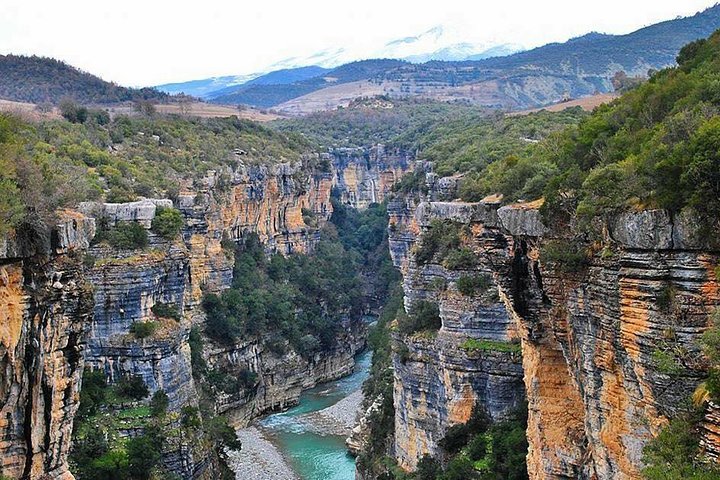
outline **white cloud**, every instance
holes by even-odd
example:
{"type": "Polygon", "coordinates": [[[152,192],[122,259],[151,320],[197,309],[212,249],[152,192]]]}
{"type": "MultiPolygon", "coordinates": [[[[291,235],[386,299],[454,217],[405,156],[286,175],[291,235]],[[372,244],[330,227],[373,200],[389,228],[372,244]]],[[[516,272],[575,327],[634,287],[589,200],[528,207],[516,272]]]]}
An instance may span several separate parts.
{"type": "Polygon", "coordinates": [[[641,27],[680,15],[689,15],[712,5],[717,0],[607,0],[603,2],[570,0],[506,0],[502,1],[424,0],[310,0],[302,1],[280,0],[247,1],[127,0],[110,2],[101,0],[2,0],[0,20],[0,53],[36,54],[55,57],[110,80],[127,85],[148,85],[222,75],[250,73],[289,57],[304,56],[329,48],[348,47],[355,51],[371,51],[371,47],[395,39],[418,34],[436,25],[442,24],[469,41],[511,43],[532,47],[552,41],[561,41],[593,30],[610,33],[626,33],[641,27]]]}

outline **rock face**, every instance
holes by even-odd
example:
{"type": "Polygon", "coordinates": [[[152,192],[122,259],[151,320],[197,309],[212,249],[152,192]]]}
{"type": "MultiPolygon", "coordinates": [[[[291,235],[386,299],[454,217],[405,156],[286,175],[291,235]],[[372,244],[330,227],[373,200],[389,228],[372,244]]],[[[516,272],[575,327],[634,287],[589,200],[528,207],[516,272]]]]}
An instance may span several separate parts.
{"type": "MultiPolygon", "coordinates": [[[[391,248],[397,263],[403,267],[407,300],[430,295],[415,279],[429,276],[430,271],[447,278],[442,270],[429,266],[417,272],[410,245],[411,232],[421,232],[428,217],[450,218],[470,225],[481,267],[493,273],[506,311],[478,315],[478,302],[447,308],[447,294],[441,296],[442,330],[433,342],[404,342],[410,347],[410,369],[396,357],[396,456],[401,465],[412,468],[423,453],[433,452],[435,435],[453,422],[442,405],[427,414],[428,384],[447,384],[447,375],[426,367],[448,363],[441,340],[456,324],[456,333],[471,328],[474,335],[516,335],[522,341],[522,366],[529,411],[528,439],[529,443],[528,468],[531,478],[640,479],[643,446],[657,433],[706,374],[697,340],[709,325],[720,295],[714,269],[720,262],[717,251],[701,242],[687,213],[672,219],[666,212],[654,211],[623,214],[608,223],[604,249],[593,254],[585,267],[573,271],[560,261],[540,262],[540,250],[545,243],[555,241],[561,232],[550,232],[541,224],[538,211],[525,205],[498,208],[497,204],[421,204],[413,214],[399,215],[403,208],[393,208],[391,248]],[[453,318],[465,319],[468,315],[498,326],[493,330],[479,323],[453,322],[453,318]]],[[[705,449],[717,452],[717,414],[709,411],[705,424],[705,449]]],[[[467,383],[486,381],[487,371],[472,374],[467,383]]]]}
{"type": "Polygon", "coordinates": [[[421,203],[413,214],[404,208],[412,206],[394,202],[389,209],[391,217],[391,251],[394,263],[403,271],[406,310],[410,311],[415,303],[424,299],[439,304],[442,327],[435,337],[419,334],[412,336],[394,335],[400,353],[394,355],[395,455],[402,468],[414,469],[424,454],[438,454],[438,443],[451,425],[467,422],[476,404],[484,408],[493,419],[500,419],[521,405],[524,398],[522,365],[518,346],[506,352],[498,348],[474,349],[469,346],[474,341],[490,341],[489,345],[508,345],[517,338],[515,322],[505,309],[496,283],[491,280],[487,287],[471,295],[461,294],[457,288],[457,280],[463,276],[484,275],[491,279],[494,272],[490,267],[494,261],[503,261],[509,240],[493,225],[497,223],[497,211],[485,205],[443,202],[421,203]],[[485,219],[489,228],[474,230],[472,245],[479,258],[485,258],[487,262],[470,269],[450,270],[437,263],[418,265],[413,252],[413,247],[435,219],[450,220],[470,225],[478,225],[485,219]]]}
{"type": "Polygon", "coordinates": [[[11,478],[38,478],[45,474],[55,478],[69,478],[67,456],[70,449],[73,418],[79,404],[79,394],[83,363],[83,337],[92,314],[92,289],[82,277],[81,263],[76,250],[87,246],[94,232],[94,223],[83,216],[62,214],[58,225],[51,230],[46,246],[36,244],[32,253],[26,249],[27,245],[7,241],[5,250],[0,256],[0,395],[0,473],[11,478]],[[22,253],[32,256],[15,256],[22,253]]]}
{"type": "Polygon", "coordinates": [[[412,169],[414,156],[408,152],[397,149],[390,149],[380,144],[370,148],[343,148],[333,149],[331,153],[327,154],[334,168],[333,186],[341,192],[340,201],[357,209],[363,209],[373,203],[381,203],[391,191],[392,187],[404,174],[412,169]]]}

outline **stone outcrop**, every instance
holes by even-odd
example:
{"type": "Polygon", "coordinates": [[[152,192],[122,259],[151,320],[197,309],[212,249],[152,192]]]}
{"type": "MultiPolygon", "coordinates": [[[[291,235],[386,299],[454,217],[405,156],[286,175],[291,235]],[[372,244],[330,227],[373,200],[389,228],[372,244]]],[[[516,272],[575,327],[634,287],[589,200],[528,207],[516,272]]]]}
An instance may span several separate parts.
{"type": "MultiPolygon", "coordinates": [[[[95,306],[87,338],[86,358],[89,368],[102,369],[112,383],[125,375],[141,375],[151,394],[162,389],[168,395],[171,410],[177,411],[186,405],[197,406],[198,394],[192,372],[188,339],[191,326],[205,321],[200,304],[204,292],[221,292],[232,283],[233,245],[250,233],[257,234],[268,250],[287,254],[311,251],[318,238],[318,227],[305,224],[304,214],[313,215],[320,226],[328,219],[333,210],[330,202],[331,176],[321,174],[311,178],[303,174],[300,164],[281,164],[272,166],[241,167],[226,180],[215,171],[196,183],[200,190],[180,192],[176,204],[186,221],[178,239],[166,240],[150,231],[157,207],[173,207],[173,201],[155,199],[123,204],[82,204],[81,209],[110,227],[122,222],[137,222],[148,230],[149,246],[141,250],[116,250],[103,243],[89,247],[87,254],[94,259],[94,265],[87,273],[87,278],[95,287],[95,306]],[[150,338],[138,339],[130,332],[135,322],[158,321],[159,329],[150,338]],[[181,314],[179,319],[158,318],[151,309],[159,303],[173,307],[181,314]]],[[[275,358],[265,353],[257,341],[231,346],[227,362],[218,362],[215,354],[208,354],[209,365],[228,371],[248,368],[261,374],[267,370],[270,387],[247,393],[242,402],[217,405],[217,410],[248,421],[269,410],[296,401],[301,391],[321,381],[338,377],[352,370],[354,347],[311,362],[275,358]],[[256,354],[246,366],[240,360],[243,351],[256,354]]],[[[171,453],[173,460],[165,463],[183,477],[203,475],[208,463],[202,453],[185,448],[171,453]]]]}
{"type": "MultiPolygon", "coordinates": [[[[452,292],[452,279],[434,265],[418,270],[412,255],[412,236],[421,233],[429,218],[450,218],[470,226],[480,268],[492,273],[505,306],[505,315],[482,315],[500,331],[521,338],[524,379],[529,412],[528,435],[529,444],[528,469],[532,478],[640,479],[643,446],[664,426],[707,373],[697,341],[710,324],[720,297],[715,268],[720,262],[717,250],[692,227],[699,224],[686,213],[673,217],[663,210],[626,213],[608,221],[602,246],[590,252],[586,264],[574,269],[560,258],[541,261],[540,251],[547,242],[561,243],[564,232],[553,232],[543,227],[536,205],[522,204],[499,208],[497,203],[462,204],[424,203],[413,212],[400,206],[391,209],[391,248],[397,264],[403,267],[405,291],[410,304],[416,298],[432,296],[419,279],[432,274],[446,279],[452,292]]],[[[434,451],[434,438],[429,438],[453,422],[441,414],[443,405],[427,414],[427,384],[447,384],[447,375],[427,367],[447,362],[440,340],[451,328],[453,316],[462,319],[466,315],[477,316],[479,301],[447,309],[447,293],[440,296],[443,327],[435,341],[404,341],[410,352],[410,369],[396,358],[396,456],[401,465],[412,468],[422,454],[434,451]]],[[[703,446],[710,453],[717,451],[716,415],[711,412],[706,416],[703,446]]],[[[456,333],[477,326],[462,321],[456,325],[456,333]]],[[[490,334],[487,325],[472,333],[490,334]]],[[[480,382],[488,375],[484,372],[475,374],[480,382]]]]}
{"type": "Polygon", "coordinates": [[[348,322],[334,350],[316,354],[311,358],[306,358],[290,350],[282,354],[273,353],[265,344],[254,340],[225,347],[216,347],[206,353],[210,368],[220,371],[229,372],[250,371],[258,375],[255,384],[236,394],[230,395],[219,392],[216,407],[219,413],[227,413],[233,426],[240,428],[246,427],[251,421],[266,413],[273,411],[280,411],[296,405],[302,392],[321,383],[337,379],[352,373],[355,366],[354,356],[365,347],[366,326],[358,322],[348,322]]]}
{"type": "MultiPolygon", "coordinates": [[[[200,303],[204,292],[220,292],[232,283],[233,245],[254,232],[272,253],[311,252],[319,237],[318,230],[332,215],[331,192],[333,187],[359,207],[382,199],[407,166],[405,157],[386,154],[378,146],[362,166],[351,161],[335,165],[354,171],[308,174],[301,163],[245,166],[239,161],[236,171],[210,172],[204,177],[183,185],[177,199],[149,199],[121,204],[85,202],[75,211],[60,211],[60,222],[50,231],[17,231],[0,240],[0,368],[0,405],[0,473],[15,478],[71,478],[67,463],[74,415],[77,409],[83,368],[102,369],[111,383],[128,374],[141,375],[151,393],[161,389],[168,394],[171,412],[199,402],[190,360],[189,333],[193,325],[203,326],[204,316],[200,303]],[[102,242],[93,244],[96,227],[110,228],[128,222],[136,222],[148,231],[149,246],[139,250],[117,250],[102,242]],[[169,241],[152,232],[151,225],[158,208],[176,207],[186,221],[178,238],[169,241]],[[130,333],[133,323],[153,320],[160,325],[155,334],[140,340],[130,333]],[[152,308],[160,303],[177,309],[180,319],[158,318],[152,308]],[[337,178],[361,180],[339,184],[337,178]]],[[[236,396],[221,395],[217,410],[229,414],[239,426],[268,411],[284,408],[297,402],[302,390],[352,372],[355,353],[364,347],[366,332],[361,322],[348,322],[336,350],[307,359],[291,352],[284,356],[276,356],[255,339],[221,347],[206,341],[206,360],[211,367],[231,371],[247,369],[258,374],[258,385],[236,396]]],[[[193,445],[178,444],[165,454],[164,464],[183,478],[205,477],[214,471],[207,451],[202,450],[207,441],[193,445]]]]}

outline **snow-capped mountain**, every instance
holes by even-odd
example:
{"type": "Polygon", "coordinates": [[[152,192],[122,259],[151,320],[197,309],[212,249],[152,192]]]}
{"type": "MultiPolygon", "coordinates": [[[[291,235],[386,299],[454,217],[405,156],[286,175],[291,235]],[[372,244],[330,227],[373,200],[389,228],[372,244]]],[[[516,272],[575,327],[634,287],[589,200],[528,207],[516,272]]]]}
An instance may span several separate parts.
{"type": "Polygon", "coordinates": [[[474,60],[507,55],[523,50],[522,46],[489,40],[483,41],[469,41],[456,31],[441,25],[437,25],[420,34],[394,39],[375,45],[369,45],[362,40],[354,44],[322,50],[307,56],[297,56],[284,59],[269,65],[260,72],[241,75],[224,76],[157,86],[161,91],[173,94],[183,92],[190,95],[206,98],[211,97],[213,92],[225,91],[234,86],[240,86],[270,73],[282,70],[291,70],[311,66],[334,68],[353,61],[369,59],[403,59],[417,64],[433,60],[458,61],[470,59],[474,60]]]}
{"type": "Polygon", "coordinates": [[[439,25],[420,34],[391,40],[379,45],[349,45],[339,48],[323,50],[306,57],[296,57],[285,59],[273,65],[271,69],[290,68],[307,65],[316,65],[326,68],[333,68],[352,61],[377,58],[401,59],[416,63],[421,63],[432,60],[458,61],[472,58],[477,59],[508,55],[523,50],[522,46],[516,44],[502,43],[494,41],[469,42],[452,29],[439,25]]]}

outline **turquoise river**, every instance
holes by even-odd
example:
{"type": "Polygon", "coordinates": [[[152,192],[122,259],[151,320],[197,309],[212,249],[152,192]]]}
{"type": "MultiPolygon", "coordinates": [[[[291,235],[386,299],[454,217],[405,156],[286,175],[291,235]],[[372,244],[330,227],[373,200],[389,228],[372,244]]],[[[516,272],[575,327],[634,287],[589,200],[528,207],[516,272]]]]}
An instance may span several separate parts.
{"type": "Polygon", "coordinates": [[[260,426],[267,437],[280,451],[293,469],[302,480],[355,480],[355,459],[347,453],[343,437],[334,435],[321,435],[308,430],[306,426],[296,420],[298,416],[324,409],[334,404],[361,388],[362,384],[368,376],[371,359],[371,351],[360,354],[357,358],[354,373],[337,381],[325,383],[303,393],[297,406],[284,412],[271,415],[260,422],[260,426]]]}

